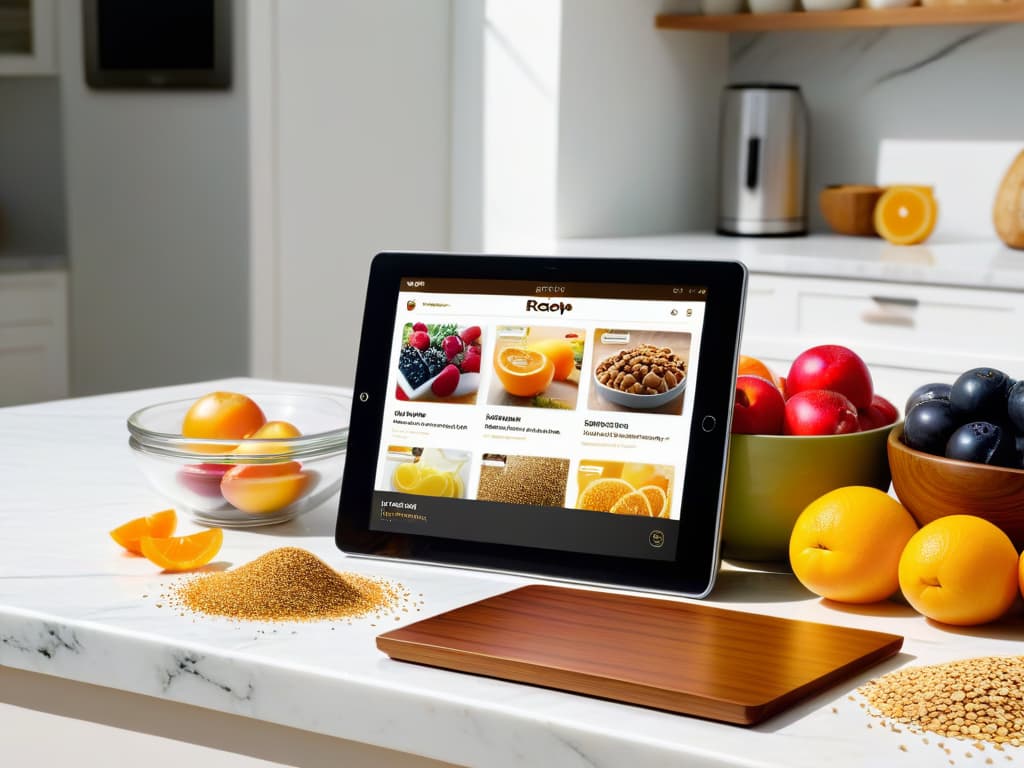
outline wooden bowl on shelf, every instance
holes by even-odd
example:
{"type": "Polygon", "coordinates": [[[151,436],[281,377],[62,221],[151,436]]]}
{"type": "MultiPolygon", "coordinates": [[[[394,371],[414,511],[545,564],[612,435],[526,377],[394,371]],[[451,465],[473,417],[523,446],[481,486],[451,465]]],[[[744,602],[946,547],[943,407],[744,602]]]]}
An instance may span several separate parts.
{"type": "Polygon", "coordinates": [[[873,217],[875,205],[885,191],[884,187],[865,185],[831,185],[824,188],[819,195],[819,204],[822,214],[832,230],[839,234],[859,236],[877,236],[873,217]]]}
{"type": "Polygon", "coordinates": [[[1024,546],[1024,469],[1016,469],[966,462],[924,453],[910,448],[902,442],[902,427],[890,432],[887,447],[894,491],[901,502],[921,526],[941,517],[956,514],[969,514],[984,518],[997,526],[1007,534],[1019,552],[1024,546]]]}

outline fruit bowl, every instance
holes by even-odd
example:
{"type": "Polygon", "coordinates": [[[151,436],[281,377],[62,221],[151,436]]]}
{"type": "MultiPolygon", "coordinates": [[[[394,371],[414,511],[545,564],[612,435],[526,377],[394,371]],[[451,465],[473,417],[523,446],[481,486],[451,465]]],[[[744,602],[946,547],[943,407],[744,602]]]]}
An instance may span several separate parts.
{"type": "Polygon", "coordinates": [[[128,418],[129,444],[142,472],[153,487],[173,503],[178,512],[189,515],[199,523],[223,527],[251,527],[285,522],[323,503],[339,490],[342,478],[351,406],[350,397],[309,393],[295,394],[251,394],[272,419],[288,421],[302,433],[297,437],[226,439],[203,439],[181,435],[182,421],[195,399],[159,403],[137,411],[128,418]]]}
{"type": "Polygon", "coordinates": [[[827,492],[840,487],[852,485],[870,486],[887,492],[890,484],[890,473],[885,443],[894,425],[890,424],[876,429],[839,435],[797,436],[735,434],[731,437],[726,484],[722,550],[725,557],[739,560],[784,562],[788,560],[789,537],[797,517],[810,502],[827,492]]]}
{"type": "Polygon", "coordinates": [[[901,428],[892,431],[888,439],[888,452],[894,490],[900,500],[921,526],[939,518],[955,514],[968,514],[986,519],[1002,529],[1009,537],[1018,551],[1024,548],[1024,469],[1014,469],[951,459],[914,450],[903,443],[901,428]]]}

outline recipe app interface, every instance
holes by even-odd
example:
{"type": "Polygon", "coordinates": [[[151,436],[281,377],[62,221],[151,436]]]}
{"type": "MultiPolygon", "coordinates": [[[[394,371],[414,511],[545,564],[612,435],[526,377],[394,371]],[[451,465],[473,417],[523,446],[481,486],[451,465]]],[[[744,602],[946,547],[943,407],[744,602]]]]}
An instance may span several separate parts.
{"type": "Polygon", "coordinates": [[[370,526],[376,530],[612,556],[674,561],[676,551],[707,290],[703,286],[564,283],[542,284],[533,281],[402,277],[387,369],[388,383],[370,526]]]}

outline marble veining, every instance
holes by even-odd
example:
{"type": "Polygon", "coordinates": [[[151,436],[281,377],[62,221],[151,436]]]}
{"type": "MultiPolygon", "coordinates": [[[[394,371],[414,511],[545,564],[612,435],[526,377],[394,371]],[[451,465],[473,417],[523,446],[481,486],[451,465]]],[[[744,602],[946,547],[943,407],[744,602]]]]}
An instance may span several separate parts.
{"type": "MultiPolygon", "coordinates": [[[[811,598],[789,577],[766,592],[764,574],[730,569],[709,601],[729,608],[904,634],[905,652],[885,666],[843,682],[754,728],[741,728],[563,692],[392,661],[376,649],[374,639],[379,632],[529,583],[530,578],[349,558],[334,548],[334,508],[330,503],[274,530],[226,531],[220,559],[235,567],[283,544],[303,546],[338,569],[401,582],[422,601],[414,614],[376,619],[279,625],[192,616],[156,603],[182,577],[161,573],[145,560],[121,555],[106,532],[124,520],[162,507],[136,470],[125,446],[124,417],[139,406],[218,389],[247,391],[294,390],[301,385],[235,379],[0,409],[0,456],[18,458],[16,473],[5,460],[0,514],[6,552],[0,562],[0,664],[179,702],[469,766],[508,768],[547,765],[588,768],[754,765],[782,768],[818,768],[824,754],[837,766],[888,765],[898,758],[901,768],[929,767],[945,757],[921,746],[899,753],[905,737],[877,728],[870,732],[854,692],[874,674],[910,663],[928,663],[969,656],[1018,653],[1022,639],[1020,617],[997,632],[947,633],[896,604],[880,613],[836,611],[811,598]]],[[[191,521],[181,520],[183,533],[195,529],[191,521]]],[[[1024,748],[1006,752],[1024,761],[1024,748]]]]}
{"type": "Polygon", "coordinates": [[[33,634],[27,631],[20,635],[8,634],[0,634],[0,645],[28,654],[37,654],[47,660],[52,660],[60,653],[81,654],[83,649],[76,636],[74,630],[66,626],[46,622],[36,628],[37,632],[33,634]]]}
{"type": "MultiPolygon", "coordinates": [[[[933,53],[917,61],[898,69],[893,70],[875,79],[875,85],[880,85],[884,83],[909,74],[941,60],[953,53],[958,49],[981,38],[992,34],[995,30],[990,27],[983,27],[968,32],[941,47],[933,53]]],[[[863,53],[869,49],[862,49],[863,53]]]]}
{"type": "Polygon", "coordinates": [[[178,679],[184,676],[191,676],[218,689],[240,701],[249,701],[253,698],[254,688],[252,682],[245,683],[244,687],[234,686],[226,683],[217,677],[204,671],[201,667],[206,659],[203,655],[193,652],[184,651],[172,654],[172,662],[161,670],[161,675],[163,679],[162,691],[166,693],[178,679]]]}

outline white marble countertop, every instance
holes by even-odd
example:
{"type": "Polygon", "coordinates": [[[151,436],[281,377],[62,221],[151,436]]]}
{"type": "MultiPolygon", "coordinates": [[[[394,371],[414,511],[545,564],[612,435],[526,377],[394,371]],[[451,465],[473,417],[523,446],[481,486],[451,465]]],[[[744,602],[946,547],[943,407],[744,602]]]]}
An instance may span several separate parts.
{"type": "Polygon", "coordinates": [[[803,237],[761,238],[720,236],[706,233],[685,233],[681,234],[635,237],[564,239],[553,246],[556,252],[572,256],[695,259],[733,259],[741,261],[754,273],[825,277],[1018,291],[1024,289],[1024,251],[1010,249],[995,239],[972,239],[936,236],[925,244],[914,246],[894,246],[881,239],[820,234],[803,237]]]}
{"type": "MultiPolygon", "coordinates": [[[[254,718],[460,764],[485,766],[699,766],[946,765],[974,751],[970,744],[945,740],[948,755],[918,734],[891,732],[865,713],[855,689],[875,674],[900,666],[984,655],[1020,653],[1024,630],[1021,606],[997,625],[952,631],[932,624],[897,602],[847,610],[825,605],[801,588],[790,575],[727,568],[709,602],[730,608],[897,633],[907,637],[902,654],[872,671],[844,682],[755,727],[741,728],[597,699],[392,661],[375,648],[374,635],[403,623],[370,619],[306,624],[255,624],[184,615],[156,605],[158,595],[181,577],[161,573],[146,560],[122,554],[106,533],[123,521],[167,506],[135,470],[123,421],[133,409],[158,401],[199,395],[218,387],[254,392],[297,387],[255,380],[230,380],[0,409],[0,531],[0,664],[254,718]]],[[[308,549],[336,568],[400,581],[423,602],[413,621],[527,583],[525,578],[347,558],[333,546],[334,501],[288,524],[252,530],[227,530],[219,559],[236,567],[274,548],[290,544],[308,549]]],[[[1004,753],[1024,761],[1024,748],[1004,753]]],[[[179,529],[197,530],[188,520],[179,529]]]]}

